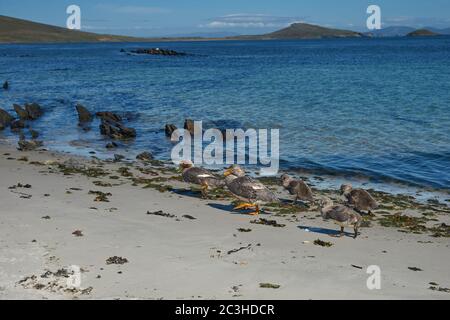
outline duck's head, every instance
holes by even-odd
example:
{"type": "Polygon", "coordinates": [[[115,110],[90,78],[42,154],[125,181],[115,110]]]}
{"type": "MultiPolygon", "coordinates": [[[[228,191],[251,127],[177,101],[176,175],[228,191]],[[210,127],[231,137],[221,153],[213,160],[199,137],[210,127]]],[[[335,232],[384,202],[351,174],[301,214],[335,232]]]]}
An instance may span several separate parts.
{"type": "Polygon", "coordinates": [[[334,203],[331,198],[326,197],[322,197],[317,200],[320,210],[321,216],[325,219],[326,217],[326,215],[327,211],[323,209],[329,207],[330,207],[334,205],[334,203]]]}
{"type": "Polygon", "coordinates": [[[352,190],[352,185],[350,184],[342,184],[340,188],[341,194],[347,194],[351,192],[352,190]]]}
{"type": "Polygon", "coordinates": [[[224,171],[224,176],[226,177],[231,176],[240,177],[245,176],[245,171],[238,165],[232,165],[224,171]]]}
{"type": "Polygon", "coordinates": [[[288,187],[290,183],[293,179],[292,177],[291,177],[287,174],[283,174],[280,179],[282,186],[286,188],[288,187]]]}
{"type": "Polygon", "coordinates": [[[194,166],[192,162],[193,161],[187,160],[182,160],[179,164],[179,169],[180,171],[184,171],[185,169],[192,168],[194,166]]]}

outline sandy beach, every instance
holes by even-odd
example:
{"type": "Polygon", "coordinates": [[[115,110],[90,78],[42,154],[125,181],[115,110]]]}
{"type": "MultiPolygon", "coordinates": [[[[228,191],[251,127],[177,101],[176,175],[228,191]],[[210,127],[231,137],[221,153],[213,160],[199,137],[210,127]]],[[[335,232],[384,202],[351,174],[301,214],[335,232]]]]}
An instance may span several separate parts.
{"type": "MultiPolygon", "coordinates": [[[[19,152],[11,145],[0,143],[0,299],[288,299],[450,299],[449,206],[441,203],[420,204],[406,197],[374,193],[381,205],[373,217],[366,217],[360,236],[354,240],[349,232],[344,238],[332,237],[339,227],[320,218],[318,209],[291,205],[287,202],[279,208],[267,208],[265,214],[255,217],[232,211],[232,200],[220,191],[210,194],[210,199],[201,199],[199,193],[181,181],[175,169],[157,162],[143,163],[133,159],[116,162],[77,157],[45,151],[19,152]],[[381,271],[381,290],[368,290],[367,285],[367,266],[378,265],[381,271]],[[80,287],[71,287],[67,281],[71,276],[69,266],[78,266],[81,271],[80,287]],[[260,218],[276,221],[276,226],[258,224],[260,218]],[[400,213],[410,218],[399,218],[394,213],[400,213]],[[322,246],[315,240],[321,240],[330,246],[322,246]]],[[[289,200],[290,196],[274,183],[270,186],[284,199],[289,200]]],[[[314,191],[338,200],[341,196],[335,191],[314,191]]]]}

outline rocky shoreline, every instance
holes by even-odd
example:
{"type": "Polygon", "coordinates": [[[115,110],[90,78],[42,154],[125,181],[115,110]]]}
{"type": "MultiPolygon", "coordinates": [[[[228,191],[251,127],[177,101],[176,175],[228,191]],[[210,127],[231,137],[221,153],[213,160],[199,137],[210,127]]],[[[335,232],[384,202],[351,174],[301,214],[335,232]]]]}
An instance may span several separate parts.
{"type": "MultiPolygon", "coordinates": [[[[3,260],[0,264],[5,273],[0,276],[0,297],[7,298],[29,296],[36,298],[191,298],[296,298],[402,298],[449,299],[448,257],[450,210],[445,204],[437,202],[420,203],[411,197],[369,190],[381,206],[370,216],[364,216],[360,237],[355,241],[348,232],[343,238],[332,237],[338,229],[332,223],[323,221],[316,206],[294,205],[279,183],[278,179],[264,178],[259,179],[285,201],[278,205],[268,205],[261,217],[252,217],[232,210],[234,200],[225,188],[215,190],[202,200],[200,190],[181,181],[180,173],[171,164],[155,160],[148,153],[135,160],[115,159],[104,161],[46,151],[17,151],[12,146],[0,144],[1,201],[12,209],[2,209],[0,230],[6,237],[1,246],[3,260]],[[385,274],[382,291],[370,291],[365,288],[365,266],[379,264],[385,274]],[[82,287],[75,289],[66,287],[64,275],[72,264],[82,268],[82,287]],[[25,261],[11,262],[19,251],[29,256],[25,261]],[[329,281],[326,274],[338,270],[339,274],[329,281]],[[271,284],[278,289],[268,290],[259,283],[271,284]],[[106,261],[126,261],[118,265],[106,261]],[[436,259],[445,263],[435,264],[436,259]],[[362,271],[351,265],[361,266],[362,271]]],[[[314,194],[331,198],[337,203],[343,201],[338,190],[321,190],[313,188],[314,194]]]]}

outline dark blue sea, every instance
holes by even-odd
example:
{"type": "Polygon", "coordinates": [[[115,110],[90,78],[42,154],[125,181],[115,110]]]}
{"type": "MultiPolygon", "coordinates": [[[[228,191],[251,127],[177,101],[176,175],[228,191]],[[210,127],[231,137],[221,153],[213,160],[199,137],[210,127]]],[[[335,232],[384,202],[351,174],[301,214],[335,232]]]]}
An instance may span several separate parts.
{"type": "MultiPolygon", "coordinates": [[[[93,150],[99,155],[112,155],[104,149],[107,139],[100,136],[97,122],[88,133],[77,126],[76,102],[93,111],[115,110],[125,116],[127,125],[137,129],[137,139],[122,146],[122,152],[132,155],[144,150],[152,151],[159,159],[168,159],[172,145],[164,136],[164,125],[171,122],[181,127],[185,118],[203,120],[206,127],[233,128],[280,128],[281,167],[318,175],[325,174],[340,177],[357,177],[371,181],[387,181],[439,189],[450,189],[450,37],[427,38],[355,39],[286,41],[232,41],[155,43],[0,45],[0,81],[9,80],[11,89],[0,93],[0,107],[12,112],[12,103],[38,102],[45,108],[45,116],[32,123],[32,127],[40,132],[47,148],[83,154],[93,150]],[[189,53],[181,57],[129,55],[120,51],[149,47],[159,47],[189,53]]],[[[17,137],[6,130],[0,133],[0,138],[14,141],[17,137]]]]}

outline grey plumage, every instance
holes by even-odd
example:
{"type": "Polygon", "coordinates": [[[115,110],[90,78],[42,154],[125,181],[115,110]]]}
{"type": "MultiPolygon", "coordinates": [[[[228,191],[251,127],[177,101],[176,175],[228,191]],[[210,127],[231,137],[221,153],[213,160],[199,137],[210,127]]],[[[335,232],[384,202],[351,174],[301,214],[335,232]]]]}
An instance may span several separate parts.
{"type": "Polygon", "coordinates": [[[255,203],[253,202],[264,203],[273,203],[279,201],[275,194],[260,182],[250,177],[246,176],[238,177],[234,176],[230,176],[226,178],[226,184],[231,193],[239,199],[248,202],[255,203]]]}
{"type": "Polygon", "coordinates": [[[315,200],[314,199],[313,194],[311,189],[303,180],[299,179],[297,180],[293,178],[286,174],[282,175],[281,180],[283,186],[290,194],[295,196],[294,203],[298,200],[311,202],[315,200]]]}
{"type": "Polygon", "coordinates": [[[182,161],[180,164],[180,168],[182,171],[182,177],[183,181],[192,184],[200,185],[202,188],[202,196],[207,198],[207,193],[208,189],[221,187],[225,185],[224,180],[219,176],[215,174],[211,171],[203,168],[194,167],[191,161],[182,161]]]}
{"type": "Polygon", "coordinates": [[[346,198],[349,205],[350,205],[360,212],[365,211],[369,213],[375,209],[379,206],[377,202],[366,190],[360,189],[353,189],[351,185],[345,184],[341,186],[341,192],[346,198]]]}
{"type": "Polygon", "coordinates": [[[224,181],[218,176],[213,173],[209,170],[202,168],[195,167],[191,167],[183,170],[182,177],[185,182],[199,185],[203,185],[205,182],[211,187],[219,187],[224,185],[224,181]]]}
{"type": "Polygon", "coordinates": [[[324,219],[328,220],[332,220],[341,227],[341,237],[343,234],[344,228],[352,226],[355,232],[354,237],[355,238],[357,237],[358,231],[362,221],[362,217],[356,212],[353,209],[343,205],[334,205],[331,200],[327,199],[323,204],[322,202],[321,210],[321,214],[324,219]]]}

